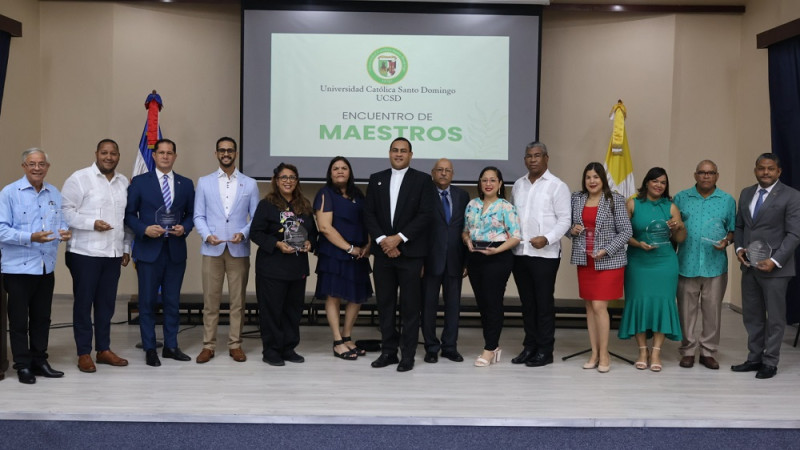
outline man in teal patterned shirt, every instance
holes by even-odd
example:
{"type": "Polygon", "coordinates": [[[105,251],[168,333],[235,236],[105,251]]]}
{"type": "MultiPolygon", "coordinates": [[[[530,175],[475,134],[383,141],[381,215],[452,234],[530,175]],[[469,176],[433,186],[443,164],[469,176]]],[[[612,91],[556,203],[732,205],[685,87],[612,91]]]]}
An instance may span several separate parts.
{"type": "Polygon", "coordinates": [[[687,237],[678,249],[679,277],[677,296],[680,320],[683,333],[683,340],[679,351],[681,355],[680,367],[693,368],[697,348],[700,347],[699,363],[710,369],[718,370],[719,364],[714,357],[719,347],[721,307],[727,284],[728,259],[726,249],[733,241],[736,212],[736,203],[733,197],[715,186],[720,175],[716,164],[708,159],[699,163],[694,174],[696,185],[678,193],[673,200],[681,212],[688,232],[687,237]]]}

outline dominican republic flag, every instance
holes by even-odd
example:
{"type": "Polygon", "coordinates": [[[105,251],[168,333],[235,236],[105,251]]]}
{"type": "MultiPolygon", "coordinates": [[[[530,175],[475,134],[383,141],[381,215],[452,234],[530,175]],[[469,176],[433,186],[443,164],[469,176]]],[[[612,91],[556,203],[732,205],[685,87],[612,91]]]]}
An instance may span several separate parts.
{"type": "Polygon", "coordinates": [[[626,113],[626,108],[620,99],[612,108],[610,120],[613,120],[613,129],[611,138],[608,147],[604,166],[606,170],[610,189],[617,192],[622,195],[627,199],[636,194],[636,189],[633,172],[633,167],[625,125],[626,113]]]}
{"type": "Polygon", "coordinates": [[[162,99],[154,89],[148,96],[144,105],[148,112],[147,119],[139,145],[139,150],[135,162],[132,176],[136,176],[143,173],[154,170],[154,161],[152,157],[152,152],[155,142],[163,137],[162,135],[159,123],[159,113],[163,107],[162,99]]]}

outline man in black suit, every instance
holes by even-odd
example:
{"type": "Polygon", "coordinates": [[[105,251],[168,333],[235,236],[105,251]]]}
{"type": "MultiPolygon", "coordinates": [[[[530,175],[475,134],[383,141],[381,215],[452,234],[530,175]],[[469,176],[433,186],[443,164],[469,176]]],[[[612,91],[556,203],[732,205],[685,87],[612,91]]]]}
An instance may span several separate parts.
{"type": "Polygon", "coordinates": [[[419,332],[421,303],[421,279],[424,259],[427,252],[433,186],[428,175],[409,167],[412,156],[412,146],[408,140],[401,137],[391,142],[389,153],[392,168],[371,175],[367,190],[365,210],[365,222],[370,235],[380,247],[374,251],[375,258],[373,271],[382,340],[382,352],[380,357],[372,363],[372,367],[379,368],[399,363],[397,370],[403,372],[412,370],[419,332]],[[395,326],[395,318],[397,307],[398,287],[402,322],[402,335],[395,326]],[[397,354],[398,346],[402,353],[402,360],[398,360],[397,354]]]}
{"type": "Polygon", "coordinates": [[[469,200],[468,194],[463,190],[451,184],[454,174],[452,162],[447,159],[441,159],[436,162],[431,173],[435,189],[429,239],[430,243],[428,254],[426,258],[423,280],[422,330],[426,352],[424,360],[428,363],[437,363],[440,349],[442,357],[459,363],[464,360],[457,350],[458,326],[462,280],[466,274],[465,263],[466,248],[463,244],[464,213],[469,200]],[[436,334],[436,322],[440,287],[445,308],[444,325],[440,342],[436,334]]]}
{"type": "Polygon", "coordinates": [[[748,356],[746,362],[730,367],[733,372],[757,371],[756,378],[762,379],[771,378],[777,373],[780,349],[786,325],[786,294],[789,281],[795,274],[794,252],[800,242],[800,192],[780,182],[781,167],[779,158],[774,153],[764,153],[757,158],[754,172],[759,183],[744,189],[740,195],[734,235],[737,258],[741,264],[742,276],[741,286],[743,322],[748,334],[748,356]],[[748,254],[747,249],[751,243],[759,240],[768,244],[772,255],[762,259],[753,254],[748,254]]]}

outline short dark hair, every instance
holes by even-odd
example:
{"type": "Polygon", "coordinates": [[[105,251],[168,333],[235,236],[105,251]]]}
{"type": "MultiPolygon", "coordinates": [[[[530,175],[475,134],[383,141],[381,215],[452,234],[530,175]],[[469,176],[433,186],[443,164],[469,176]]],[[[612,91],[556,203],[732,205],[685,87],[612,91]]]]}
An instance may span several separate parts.
{"type": "Polygon", "coordinates": [[[490,170],[495,172],[500,183],[500,186],[498,192],[498,198],[505,198],[505,186],[503,180],[502,172],[498,168],[494,166],[486,166],[480,173],[478,179],[477,185],[479,198],[482,200],[484,199],[484,194],[481,188],[481,178],[483,177],[484,173],[490,170]]]}
{"type": "Polygon", "coordinates": [[[390,151],[393,144],[398,141],[402,141],[407,143],[409,147],[409,151],[412,152],[413,152],[412,145],[410,141],[404,137],[396,137],[390,144],[390,151]]]}
{"type": "Polygon", "coordinates": [[[119,148],[118,144],[114,140],[107,138],[105,138],[98,142],[96,149],[97,152],[103,144],[108,143],[112,144],[115,148],[117,152],[119,152],[119,148]]]}
{"type": "Polygon", "coordinates": [[[764,153],[760,155],[759,156],[756,161],[756,166],[763,159],[768,159],[774,161],[779,169],[783,167],[781,167],[781,162],[777,154],[773,153],[764,153]]]}
{"type": "Polygon", "coordinates": [[[226,137],[222,137],[217,140],[215,146],[215,150],[218,148],[220,143],[224,141],[227,141],[232,143],[235,151],[236,149],[237,151],[237,145],[236,141],[233,138],[225,136],[226,137]]]}
{"type": "Polygon", "coordinates": [[[172,147],[173,152],[177,153],[177,147],[175,143],[171,140],[169,139],[163,138],[156,141],[151,152],[155,153],[159,145],[163,143],[167,143],[171,145],[172,147]]]}

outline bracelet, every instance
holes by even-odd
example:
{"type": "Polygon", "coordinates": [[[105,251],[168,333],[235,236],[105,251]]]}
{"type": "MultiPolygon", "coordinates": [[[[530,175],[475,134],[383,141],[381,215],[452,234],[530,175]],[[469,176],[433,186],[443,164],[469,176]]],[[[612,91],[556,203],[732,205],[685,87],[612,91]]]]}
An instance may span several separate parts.
{"type": "Polygon", "coordinates": [[[352,254],[352,253],[354,249],[354,245],[351,244],[349,249],[345,252],[348,254],[352,254]]]}

